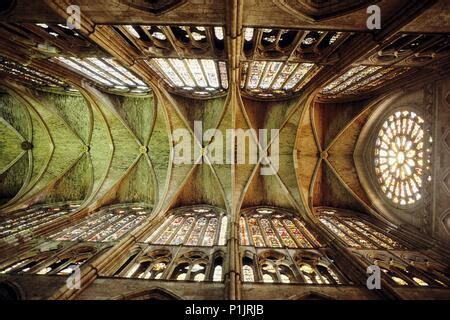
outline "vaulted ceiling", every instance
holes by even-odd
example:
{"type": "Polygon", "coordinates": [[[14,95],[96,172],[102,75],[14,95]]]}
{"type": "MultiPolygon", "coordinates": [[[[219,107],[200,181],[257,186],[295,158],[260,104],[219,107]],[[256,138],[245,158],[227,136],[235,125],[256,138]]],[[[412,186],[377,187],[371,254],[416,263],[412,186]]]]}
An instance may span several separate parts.
{"type": "MultiPolygon", "coordinates": [[[[135,202],[151,203],[158,214],[178,205],[206,203],[224,208],[233,214],[242,208],[254,205],[271,205],[292,209],[307,217],[315,206],[333,206],[369,213],[376,211],[360,183],[353,158],[356,141],[362,128],[373,110],[374,102],[399,88],[411,86],[448,74],[450,62],[450,12],[447,0],[383,0],[375,2],[381,7],[382,29],[369,31],[366,26],[368,1],[258,1],[254,0],[158,1],[18,1],[5,1],[0,8],[0,83],[5,93],[0,96],[1,157],[0,161],[2,212],[10,212],[30,204],[63,201],[81,201],[80,214],[110,203],[135,202]],[[276,175],[267,176],[258,174],[263,163],[241,165],[212,164],[205,154],[202,164],[174,164],[171,157],[175,146],[169,134],[179,128],[187,129],[194,139],[194,123],[201,120],[204,130],[217,127],[225,137],[227,128],[280,129],[280,167],[276,175]],[[78,31],[66,28],[67,8],[74,3],[81,9],[81,27],[78,31]]],[[[206,148],[210,142],[195,141],[206,148]]]]}

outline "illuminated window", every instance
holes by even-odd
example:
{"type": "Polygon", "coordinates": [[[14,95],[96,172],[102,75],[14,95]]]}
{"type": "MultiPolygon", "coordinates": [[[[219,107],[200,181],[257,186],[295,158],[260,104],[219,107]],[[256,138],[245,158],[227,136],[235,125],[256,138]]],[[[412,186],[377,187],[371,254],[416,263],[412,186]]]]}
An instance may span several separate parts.
{"type": "Polygon", "coordinates": [[[28,258],[23,259],[19,257],[0,271],[0,274],[11,274],[24,273],[41,275],[45,275],[49,274],[66,276],[71,274],[85,262],[95,254],[96,249],[90,246],[81,245],[70,249],[69,251],[65,248],[42,252],[35,249],[25,254],[28,258]]]}
{"type": "Polygon", "coordinates": [[[392,68],[388,67],[384,68],[379,66],[368,66],[360,65],[353,67],[333,81],[326,85],[322,90],[322,94],[331,96],[342,95],[356,94],[361,91],[365,91],[377,86],[383,81],[390,80],[401,75],[410,69],[406,68],[392,68]]]}
{"type": "Polygon", "coordinates": [[[68,204],[67,202],[62,204],[46,205],[47,206],[38,205],[24,210],[20,210],[12,213],[6,218],[0,219],[0,238],[2,238],[17,234],[21,234],[32,231],[53,221],[58,218],[66,215],[78,209],[79,204],[75,203],[68,204]]]}
{"type": "Polygon", "coordinates": [[[244,28],[244,37],[245,41],[252,41],[254,33],[254,28],[244,28]]]}
{"type": "Polygon", "coordinates": [[[404,249],[404,247],[396,241],[391,238],[392,237],[387,236],[381,232],[376,230],[375,228],[367,223],[360,221],[356,219],[345,219],[344,222],[351,227],[368,238],[373,242],[380,247],[387,249],[393,249],[395,248],[404,249]]]}
{"type": "Polygon", "coordinates": [[[370,257],[370,263],[380,266],[384,276],[395,285],[402,286],[431,287],[448,287],[449,280],[448,277],[436,270],[438,269],[445,268],[445,266],[440,266],[431,261],[426,257],[416,253],[403,255],[401,260],[393,255],[379,251],[378,253],[374,253],[372,257],[370,257]],[[410,262],[409,263],[405,263],[404,259],[410,262]],[[437,275],[441,280],[436,279],[437,275]]]}
{"type": "Polygon", "coordinates": [[[244,265],[243,268],[243,281],[246,282],[254,282],[254,274],[253,269],[252,267],[248,265],[244,265]]]}
{"type": "Polygon", "coordinates": [[[400,278],[395,276],[392,276],[391,279],[397,284],[401,286],[407,286],[408,284],[407,282],[400,278]]]}
{"type": "Polygon", "coordinates": [[[223,266],[219,265],[214,268],[213,279],[214,282],[218,282],[222,281],[222,267],[223,266]]]}
{"type": "Polygon", "coordinates": [[[206,281],[221,282],[223,275],[223,259],[222,252],[213,253],[214,258],[211,264],[208,255],[200,250],[196,250],[182,253],[174,258],[171,251],[163,248],[153,249],[150,251],[146,250],[135,252],[114,272],[114,276],[121,277],[151,280],[165,280],[194,281],[201,282],[206,281]],[[173,262],[175,266],[174,269],[168,268],[173,262]]]}
{"type": "Polygon", "coordinates": [[[59,88],[66,89],[72,91],[77,91],[71,88],[68,84],[60,80],[41,71],[39,71],[31,67],[22,65],[18,63],[12,61],[0,56],[0,74],[3,73],[11,76],[14,80],[22,83],[26,85],[33,86],[33,88],[44,89],[42,90],[59,88]]]}
{"type": "Polygon", "coordinates": [[[417,285],[418,284],[420,286],[429,286],[428,283],[427,283],[421,279],[416,277],[413,277],[413,279],[417,285]]]}
{"type": "Polygon", "coordinates": [[[291,92],[296,92],[303,88],[307,81],[305,81],[309,73],[313,70],[314,64],[310,63],[298,63],[267,61],[253,61],[243,63],[241,78],[241,87],[250,93],[262,96],[266,95],[281,94],[285,94],[291,92]]]}
{"type": "MultiPolygon", "coordinates": [[[[125,276],[129,278],[152,279],[161,279],[167,267],[171,260],[171,255],[169,251],[165,250],[156,250],[145,254],[138,259],[139,262],[134,263],[132,267],[126,271],[125,276]]],[[[130,259],[126,262],[129,263],[130,259]]]]}
{"type": "Polygon", "coordinates": [[[178,265],[173,272],[171,278],[178,280],[191,280],[195,281],[200,282],[205,280],[206,271],[208,262],[206,256],[200,256],[194,255],[188,258],[184,256],[183,260],[188,260],[188,262],[183,262],[178,265]]]}
{"type": "Polygon", "coordinates": [[[422,198],[422,190],[426,179],[430,179],[430,176],[425,176],[429,168],[431,150],[426,145],[424,130],[424,121],[420,116],[413,112],[407,111],[397,111],[384,122],[378,134],[374,153],[375,157],[375,170],[381,189],[388,199],[394,204],[398,206],[403,206],[412,205],[422,198]]]}
{"type": "Polygon", "coordinates": [[[26,273],[30,271],[34,266],[43,261],[50,256],[49,255],[48,253],[39,254],[35,253],[30,257],[26,258],[23,259],[19,257],[12,262],[6,264],[0,272],[0,274],[7,274],[26,273]]]}
{"type": "Polygon", "coordinates": [[[219,241],[219,245],[224,245],[226,244],[227,236],[227,226],[228,220],[226,216],[225,215],[222,219],[220,230],[219,241]]]}
{"type": "Polygon", "coordinates": [[[288,283],[295,282],[295,278],[294,274],[289,266],[289,262],[285,256],[281,254],[272,253],[266,253],[259,256],[260,267],[263,278],[262,278],[264,283],[288,283]]]}
{"type": "Polygon", "coordinates": [[[322,215],[319,219],[326,228],[333,233],[350,247],[357,247],[376,249],[374,248],[397,249],[404,249],[405,247],[370,224],[354,218],[346,217],[337,217],[333,215],[322,215]]]}
{"type": "Polygon", "coordinates": [[[240,245],[252,245],[256,247],[287,248],[308,248],[320,246],[319,242],[300,220],[283,211],[272,209],[253,209],[249,212],[243,213],[240,219],[240,245]]]}
{"type": "Polygon", "coordinates": [[[133,205],[122,205],[118,207],[114,206],[104,208],[86,217],[76,224],[50,236],[50,239],[61,241],[75,241],[79,240],[99,242],[103,242],[116,241],[133,229],[142,223],[150,212],[149,208],[133,205]]]}
{"type": "Polygon", "coordinates": [[[197,59],[156,58],[149,60],[149,65],[172,87],[183,92],[199,96],[211,96],[225,91],[228,87],[228,80],[226,64],[224,61],[217,61],[210,59],[197,59]]]}
{"type": "Polygon", "coordinates": [[[159,228],[144,242],[163,245],[178,245],[201,246],[226,245],[227,218],[225,213],[215,208],[203,207],[187,207],[178,209],[175,213],[169,216],[168,221],[163,226],[163,228],[159,228]]]}
{"type": "Polygon", "coordinates": [[[149,87],[141,80],[128,70],[111,58],[85,58],[81,59],[73,57],[55,57],[56,61],[68,67],[92,80],[98,84],[110,90],[120,92],[143,93],[149,92],[149,87]]]}
{"type": "Polygon", "coordinates": [[[337,270],[333,264],[319,253],[315,252],[299,252],[294,256],[294,260],[298,268],[300,275],[299,281],[306,284],[310,284],[331,285],[329,284],[339,285],[344,283],[344,280],[338,274],[337,270]]]}

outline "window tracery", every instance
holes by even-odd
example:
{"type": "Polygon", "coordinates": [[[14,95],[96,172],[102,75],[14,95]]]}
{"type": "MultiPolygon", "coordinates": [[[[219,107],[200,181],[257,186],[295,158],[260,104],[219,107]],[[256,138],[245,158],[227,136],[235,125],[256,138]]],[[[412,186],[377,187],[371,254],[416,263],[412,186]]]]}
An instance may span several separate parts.
{"type": "Polygon", "coordinates": [[[307,76],[313,69],[315,65],[312,63],[298,63],[269,61],[254,61],[250,62],[244,62],[241,77],[241,87],[245,89],[248,92],[260,96],[284,95],[290,92],[297,92],[302,89],[307,82],[307,76]]]}
{"type": "Polygon", "coordinates": [[[349,35],[343,32],[327,31],[298,30],[269,28],[259,28],[245,27],[243,32],[244,36],[243,51],[245,58],[241,66],[240,75],[240,85],[246,95],[268,99],[293,95],[301,91],[317,72],[321,71],[320,60],[334,52],[349,35]]]}
{"type": "Polygon", "coordinates": [[[321,285],[342,285],[346,281],[329,260],[323,257],[321,253],[313,251],[300,251],[295,254],[293,260],[287,255],[277,251],[264,251],[257,256],[257,265],[251,258],[244,256],[242,262],[242,282],[284,283],[312,284],[321,285]],[[259,273],[259,277],[254,276],[259,273]]]}
{"type": "Polygon", "coordinates": [[[119,92],[142,93],[148,93],[150,90],[148,86],[130,71],[111,58],[98,58],[94,57],[82,58],[58,56],[54,58],[56,62],[66,66],[85,76],[101,86],[113,91],[119,92]]]}
{"type": "Polygon", "coordinates": [[[135,228],[139,225],[146,219],[151,210],[146,206],[138,204],[126,204],[124,205],[105,207],[84,218],[79,222],[72,226],[66,228],[49,236],[49,239],[60,241],[80,241],[78,240],[97,242],[105,242],[116,241],[135,228]]]}
{"type": "Polygon", "coordinates": [[[127,272],[126,277],[130,278],[151,279],[161,279],[167,267],[171,260],[171,255],[169,251],[165,250],[156,250],[140,258],[139,262],[136,262],[132,268],[127,272]]]}
{"type": "Polygon", "coordinates": [[[390,201],[395,205],[401,207],[412,205],[422,198],[422,192],[425,182],[432,178],[427,172],[429,172],[431,149],[428,145],[426,139],[431,143],[431,138],[427,138],[425,131],[423,118],[414,112],[406,110],[400,110],[389,116],[383,124],[379,131],[375,144],[374,157],[375,171],[381,190],[390,201]]]}
{"type": "Polygon", "coordinates": [[[223,278],[223,258],[222,256],[218,256],[214,259],[213,266],[213,272],[212,281],[217,282],[221,282],[223,278]]]}
{"type": "Polygon", "coordinates": [[[295,277],[293,272],[289,264],[289,262],[284,255],[272,252],[260,255],[258,262],[260,266],[262,275],[262,279],[264,283],[288,283],[295,282],[295,277]]]}
{"type": "Polygon", "coordinates": [[[309,284],[330,285],[340,285],[344,283],[344,279],[338,272],[334,266],[326,259],[317,253],[311,252],[306,252],[302,253],[298,253],[294,256],[294,260],[296,265],[299,269],[301,278],[303,283],[309,284]]]}
{"type": "Polygon", "coordinates": [[[137,250],[132,250],[126,261],[115,267],[117,271],[112,271],[113,276],[118,277],[152,280],[163,280],[194,281],[201,282],[205,281],[218,282],[223,282],[224,259],[224,255],[222,251],[211,251],[211,249],[192,249],[186,248],[180,252],[175,248],[170,248],[165,249],[154,245],[149,245],[146,249],[141,248],[137,250]]]}
{"type": "Polygon", "coordinates": [[[174,245],[203,246],[208,247],[216,245],[225,245],[227,232],[227,218],[224,212],[216,208],[210,207],[199,206],[195,207],[187,207],[174,210],[160,230],[159,228],[144,242],[161,245],[174,245]]]}
{"type": "Polygon", "coordinates": [[[25,273],[29,274],[46,275],[48,274],[66,276],[72,274],[76,268],[81,266],[85,262],[95,255],[94,254],[98,251],[96,247],[83,245],[76,245],[68,248],[57,248],[42,252],[40,250],[34,249],[23,256],[16,257],[14,260],[8,262],[1,267],[0,274],[20,274],[25,273]]]}
{"type": "Polygon", "coordinates": [[[208,257],[204,254],[200,252],[192,252],[182,256],[178,261],[177,264],[170,277],[173,280],[178,280],[185,281],[187,280],[200,282],[205,280],[207,270],[208,262],[209,262],[208,257]]]}
{"type": "Polygon", "coordinates": [[[360,218],[356,218],[340,215],[338,215],[336,210],[332,209],[317,209],[316,211],[320,214],[319,219],[322,224],[331,232],[339,238],[348,246],[355,248],[364,248],[375,249],[379,248],[390,249],[405,249],[404,245],[400,244],[398,241],[387,235],[380,229],[360,218]]]}
{"type": "Polygon", "coordinates": [[[80,205],[74,202],[75,203],[60,203],[45,205],[38,205],[21,210],[15,211],[0,221],[0,238],[3,238],[15,235],[22,235],[52,222],[56,219],[67,215],[72,212],[77,210],[80,205]]]}
{"type": "Polygon", "coordinates": [[[438,279],[434,273],[432,272],[421,270],[410,264],[405,263],[399,259],[386,253],[375,253],[367,255],[371,263],[379,266],[381,270],[391,284],[398,286],[413,287],[447,287],[449,279],[445,278],[438,279]]]}
{"type": "Polygon", "coordinates": [[[242,213],[240,219],[240,245],[251,245],[256,247],[289,248],[308,248],[315,247],[320,245],[315,236],[306,228],[304,223],[297,218],[293,218],[292,215],[284,211],[266,208],[254,208],[242,213]]]}
{"type": "Polygon", "coordinates": [[[228,89],[228,79],[226,62],[209,59],[189,59],[167,58],[153,58],[147,62],[154,71],[160,75],[169,86],[194,96],[206,97],[219,94],[228,89]]]}
{"type": "Polygon", "coordinates": [[[329,83],[322,89],[321,94],[328,97],[334,97],[350,95],[354,95],[367,92],[375,88],[388,81],[398,77],[409,70],[411,68],[405,67],[396,67],[398,68],[380,66],[356,65],[351,68],[345,73],[329,83]]]}
{"type": "Polygon", "coordinates": [[[227,238],[228,219],[224,210],[219,208],[205,205],[181,207],[168,212],[168,217],[139,244],[140,248],[148,247],[144,250],[132,251],[125,263],[120,266],[116,266],[117,271],[113,272],[114,276],[154,280],[201,281],[221,282],[223,275],[223,267],[224,256],[221,250],[215,251],[214,246],[222,246],[226,244],[227,238]]]}
{"type": "MultiPolygon", "coordinates": [[[[431,279],[430,283],[434,283],[443,287],[450,287],[450,274],[446,266],[436,262],[434,260],[417,253],[407,252],[400,257],[411,267],[416,269],[423,274],[424,274],[431,279]]],[[[420,282],[420,279],[413,279],[416,283],[420,282]]]]}
{"type": "Polygon", "coordinates": [[[15,81],[18,81],[28,86],[32,86],[39,89],[46,90],[63,89],[61,90],[77,91],[72,88],[66,83],[56,78],[34,68],[17,63],[13,61],[0,56],[0,73],[7,74],[13,76],[15,81]]]}
{"type": "Polygon", "coordinates": [[[239,225],[240,245],[246,247],[242,255],[241,281],[246,282],[279,283],[328,284],[343,284],[344,280],[331,261],[314,248],[323,247],[317,238],[301,219],[289,212],[280,208],[264,207],[255,207],[242,210],[239,225]]]}

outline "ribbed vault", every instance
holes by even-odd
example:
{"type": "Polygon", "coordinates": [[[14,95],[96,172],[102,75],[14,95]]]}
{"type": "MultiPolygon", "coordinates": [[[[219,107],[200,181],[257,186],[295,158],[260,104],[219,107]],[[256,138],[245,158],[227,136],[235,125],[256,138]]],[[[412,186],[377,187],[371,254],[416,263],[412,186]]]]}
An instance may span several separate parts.
{"type": "MultiPolygon", "coordinates": [[[[271,1],[258,5],[253,1],[173,1],[173,7],[144,9],[119,3],[103,15],[104,0],[84,5],[80,28],[75,35],[61,27],[67,16],[66,9],[70,1],[43,1],[13,11],[0,27],[0,61],[4,67],[0,74],[0,194],[1,214],[6,216],[16,210],[39,204],[74,202],[81,204],[53,227],[77,222],[103,207],[125,204],[143,204],[152,210],[133,231],[122,238],[108,254],[110,259],[121,258],[157,224],[165,222],[170,210],[185,206],[204,205],[223,209],[229,218],[230,234],[228,246],[231,272],[227,276],[231,284],[240,277],[237,236],[241,210],[253,207],[283,208],[309,223],[318,221],[314,209],[326,207],[355,211],[367,217],[383,218],[363,186],[355,164],[355,147],[364,127],[382,100],[395,92],[449,76],[449,55],[448,34],[428,35],[430,29],[446,29],[434,20],[426,25],[418,24],[442,6],[443,1],[377,1],[383,7],[384,29],[366,32],[365,0],[356,5],[347,0],[328,9],[325,16],[319,15],[313,1],[271,1]],[[250,158],[249,144],[254,143],[259,152],[255,162],[239,164],[224,161],[237,155],[236,142],[227,140],[230,129],[251,132],[246,138],[245,157],[250,158]],[[176,131],[186,132],[192,152],[185,163],[177,163],[174,159],[181,143],[171,136],[176,131]],[[100,63],[105,73],[120,64],[123,73],[88,74],[80,67],[81,61],[92,66],[100,63]],[[226,78],[218,68],[211,74],[195,58],[226,64],[226,78]],[[173,72],[155,69],[152,59],[170,58],[173,72]],[[138,81],[145,85],[137,91],[121,88],[121,77],[127,77],[134,90],[138,81]],[[27,80],[35,69],[41,72],[39,86],[27,85],[27,80]],[[211,154],[221,137],[223,141],[222,163],[216,163],[217,154],[211,154]],[[200,125],[202,130],[217,129],[221,136],[202,137],[196,134],[200,125]],[[73,58],[78,68],[60,63],[55,57],[73,58]],[[258,134],[264,128],[270,134],[266,145],[259,140],[258,134]],[[274,87],[284,71],[293,72],[285,77],[278,92],[274,87]],[[21,65],[20,78],[7,70],[21,65]],[[276,163],[261,155],[274,156],[275,151],[278,158],[276,163]],[[217,75],[228,82],[214,85],[217,75]],[[273,174],[262,175],[262,169],[271,169],[273,174]],[[253,88],[247,84],[259,76],[253,88]],[[187,17],[191,17],[190,27],[185,26],[187,17]]],[[[110,262],[98,258],[83,275],[87,285],[110,266],[110,262]]],[[[52,298],[71,298],[75,292],[63,288],[52,298]]],[[[239,289],[229,286],[229,298],[240,297],[239,289]]],[[[36,235],[49,233],[50,227],[36,230],[36,235]]]]}

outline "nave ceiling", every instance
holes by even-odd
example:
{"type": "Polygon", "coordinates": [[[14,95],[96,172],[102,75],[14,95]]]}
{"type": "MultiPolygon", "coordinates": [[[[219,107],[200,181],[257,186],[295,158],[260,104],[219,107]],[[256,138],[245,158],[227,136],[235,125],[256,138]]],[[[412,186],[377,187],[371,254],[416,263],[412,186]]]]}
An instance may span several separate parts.
{"type": "Polygon", "coordinates": [[[1,13],[0,36],[0,83],[3,89],[0,129],[4,138],[0,162],[2,210],[4,214],[35,204],[64,201],[82,201],[78,216],[110,204],[140,202],[152,204],[155,214],[164,214],[169,208],[205,203],[226,209],[233,217],[243,208],[259,205],[275,206],[298,212],[305,218],[314,220],[313,207],[327,206],[353,210],[382,217],[363,188],[353,159],[359,134],[381,100],[400,88],[409,89],[445,77],[448,73],[450,46],[448,1],[381,1],[383,28],[379,31],[367,32],[365,9],[345,1],[329,10],[325,17],[316,15],[313,1],[263,1],[162,1],[153,7],[127,6],[126,1],[105,2],[75,1],[82,9],[81,29],[75,32],[64,27],[69,1],[17,2],[12,10],[1,13]],[[259,175],[262,163],[241,165],[211,164],[206,155],[202,164],[180,165],[172,163],[171,156],[175,146],[168,135],[176,129],[187,129],[194,139],[194,122],[201,121],[204,129],[217,128],[225,135],[228,128],[280,129],[280,169],[274,176],[259,175]],[[88,75],[85,68],[98,71],[88,75]]]}

